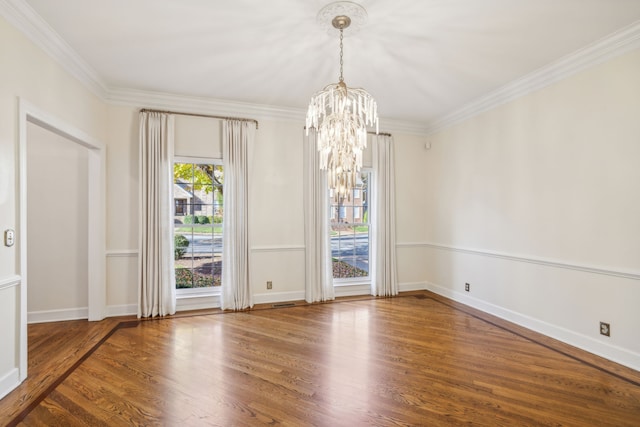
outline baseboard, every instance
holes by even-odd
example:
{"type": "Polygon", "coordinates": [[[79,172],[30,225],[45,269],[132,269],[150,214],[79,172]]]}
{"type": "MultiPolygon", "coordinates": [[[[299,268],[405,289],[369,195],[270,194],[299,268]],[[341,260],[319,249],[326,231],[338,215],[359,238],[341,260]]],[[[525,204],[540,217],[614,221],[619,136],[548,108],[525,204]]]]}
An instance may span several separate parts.
{"type": "MultiPolygon", "coordinates": [[[[195,296],[193,297],[185,297],[177,299],[177,311],[182,311],[203,309],[216,308],[221,307],[219,296],[195,296]]],[[[265,293],[253,295],[254,304],[266,304],[293,301],[305,300],[305,291],[291,291],[289,292],[265,293]]],[[[106,316],[111,317],[137,315],[137,304],[126,304],[124,305],[117,305],[107,306],[106,311],[106,316]]],[[[364,285],[360,286],[354,286],[336,287],[336,296],[351,296],[368,295],[371,294],[370,285],[364,285]]],[[[399,291],[404,292],[420,290],[427,290],[427,282],[408,282],[399,284],[399,291]]]]}
{"type": "Polygon", "coordinates": [[[194,296],[182,296],[176,300],[176,311],[178,312],[182,311],[199,310],[215,308],[220,308],[221,304],[220,295],[196,295],[194,296]]]}
{"type": "Polygon", "coordinates": [[[371,284],[361,284],[357,285],[335,286],[334,288],[335,296],[338,297],[356,296],[367,295],[371,295],[371,284]]]}
{"type": "Polygon", "coordinates": [[[19,378],[19,368],[13,368],[0,378],[0,399],[1,399],[17,387],[21,382],[19,378]]]}
{"type": "Polygon", "coordinates": [[[287,292],[276,292],[253,294],[253,304],[264,304],[284,302],[291,301],[299,301],[305,299],[305,291],[291,291],[287,292]]]}
{"type": "Polygon", "coordinates": [[[433,283],[427,283],[427,290],[495,316],[565,343],[591,353],[636,370],[640,372],[640,354],[628,350],[620,347],[606,344],[589,337],[517,312],[504,308],[433,283]]]}
{"type": "Polygon", "coordinates": [[[405,283],[400,283],[399,286],[399,292],[407,292],[412,291],[427,290],[428,288],[427,282],[407,282],[405,283]]]}
{"type": "Polygon", "coordinates": [[[137,304],[126,304],[124,305],[112,305],[106,307],[106,317],[115,317],[122,316],[137,315],[137,304]]]}
{"type": "Polygon", "coordinates": [[[62,321],[85,319],[88,319],[88,307],[84,307],[80,308],[75,308],[51,310],[28,312],[27,317],[27,324],[40,323],[62,321]]]}

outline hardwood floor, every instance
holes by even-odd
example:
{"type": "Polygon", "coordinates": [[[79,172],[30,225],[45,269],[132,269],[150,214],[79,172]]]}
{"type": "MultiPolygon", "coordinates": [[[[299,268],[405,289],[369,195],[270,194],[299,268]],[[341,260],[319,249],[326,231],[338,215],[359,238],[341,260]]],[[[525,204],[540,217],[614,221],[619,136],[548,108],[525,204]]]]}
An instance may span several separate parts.
{"type": "Polygon", "coordinates": [[[140,322],[107,321],[100,339],[77,338],[80,343],[92,342],[88,356],[63,369],[52,356],[58,340],[48,340],[43,337],[58,332],[71,340],[74,334],[35,324],[30,330],[30,364],[56,370],[46,377],[59,377],[47,386],[32,385],[30,396],[43,394],[26,409],[12,410],[19,403],[0,401],[1,422],[23,426],[216,425],[224,426],[261,424],[340,426],[369,425],[487,425],[640,426],[640,373],[425,291],[390,299],[364,299],[235,313],[211,313],[140,322]]]}

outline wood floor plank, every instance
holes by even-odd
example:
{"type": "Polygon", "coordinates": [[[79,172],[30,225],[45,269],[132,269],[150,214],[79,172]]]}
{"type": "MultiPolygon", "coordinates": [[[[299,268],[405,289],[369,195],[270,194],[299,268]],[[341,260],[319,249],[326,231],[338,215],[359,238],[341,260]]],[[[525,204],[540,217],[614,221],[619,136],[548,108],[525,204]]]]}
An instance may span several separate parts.
{"type": "Polygon", "coordinates": [[[61,377],[66,371],[70,369],[93,347],[97,344],[122,321],[131,320],[130,317],[110,318],[100,322],[89,322],[81,320],[35,324],[28,325],[28,378],[12,392],[0,400],[0,425],[6,425],[23,411],[27,409],[61,377]]]}
{"type": "Polygon", "coordinates": [[[68,425],[265,425],[419,425],[636,426],[640,425],[640,384],[636,372],[435,295],[424,291],[411,296],[383,299],[368,299],[242,312],[171,318],[141,322],[135,327],[118,329],[24,418],[22,425],[50,425],[68,420],[68,425]]]}

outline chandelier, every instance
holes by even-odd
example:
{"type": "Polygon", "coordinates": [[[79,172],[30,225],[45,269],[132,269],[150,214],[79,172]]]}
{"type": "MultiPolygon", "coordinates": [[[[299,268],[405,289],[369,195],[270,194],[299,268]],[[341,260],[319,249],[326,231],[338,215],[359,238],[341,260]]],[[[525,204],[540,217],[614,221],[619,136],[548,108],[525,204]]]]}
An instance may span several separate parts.
{"type": "Polygon", "coordinates": [[[317,148],[320,155],[319,168],[327,171],[329,188],[333,189],[335,198],[350,198],[352,190],[356,184],[362,165],[363,152],[367,144],[367,126],[374,126],[378,134],[379,123],[376,100],[363,88],[348,88],[343,79],[343,44],[344,30],[353,23],[347,12],[359,19],[366,16],[366,11],[359,5],[349,2],[335,2],[322,9],[318,16],[319,21],[335,12],[331,25],[340,32],[340,67],[339,82],[328,85],[313,95],[310,101],[306,121],[307,136],[310,128],[315,128],[317,133],[317,148]]]}

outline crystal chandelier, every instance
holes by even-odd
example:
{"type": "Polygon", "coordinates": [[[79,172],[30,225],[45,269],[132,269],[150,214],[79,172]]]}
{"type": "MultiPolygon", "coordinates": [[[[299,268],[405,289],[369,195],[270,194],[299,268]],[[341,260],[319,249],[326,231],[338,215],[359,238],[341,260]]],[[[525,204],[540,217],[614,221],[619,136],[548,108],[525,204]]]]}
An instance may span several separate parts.
{"type": "MultiPolygon", "coordinates": [[[[314,94],[310,101],[306,121],[306,132],[315,127],[317,134],[317,146],[320,156],[320,170],[328,170],[328,183],[336,198],[350,198],[352,189],[356,184],[362,165],[363,152],[367,143],[367,126],[375,126],[377,134],[379,124],[376,102],[368,92],[361,88],[348,88],[343,79],[343,42],[344,30],[351,25],[351,18],[345,14],[335,15],[331,22],[332,26],[340,31],[340,74],[338,83],[330,84],[314,94]]],[[[361,6],[348,2],[338,2],[325,7],[320,13],[329,13],[336,8],[341,12],[345,12],[344,8],[355,8],[360,17],[367,14],[361,6]]]]}

